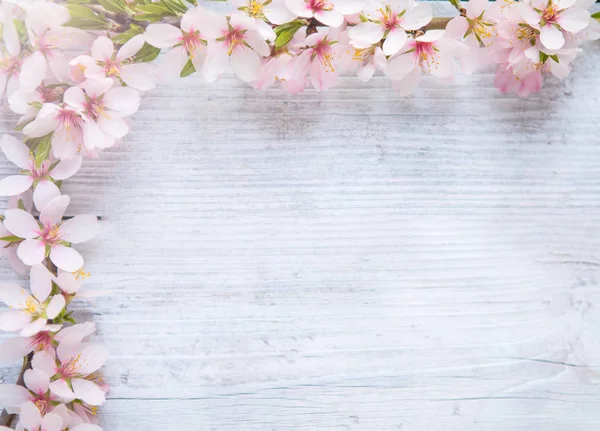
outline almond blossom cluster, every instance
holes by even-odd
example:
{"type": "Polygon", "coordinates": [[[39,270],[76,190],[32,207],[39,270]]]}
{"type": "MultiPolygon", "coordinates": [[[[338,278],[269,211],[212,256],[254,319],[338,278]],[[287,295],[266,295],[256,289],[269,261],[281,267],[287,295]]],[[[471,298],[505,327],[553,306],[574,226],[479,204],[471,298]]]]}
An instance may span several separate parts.
{"type": "Polygon", "coordinates": [[[89,340],[96,327],[90,322],[78,323],[67,308],[74,299],[92,296],[81,289],[86,275],[77,244],[93,239],[99,232],[98,218],[88,214],[65,217],[71,198],[62,191],[63,182],[77,173],[85,158],[96,157],[119,142],[130,131],[130,117],[138,110],[142,93],[170,80],[195,74],[205,82],[213,82],[230,70],[251,86],[262,90],[277,85],[294,94],[311,87],[319,91],[333,87],[341,74],[355,74],[364,83],[379,74],[387,77],[399,95],[411,94],[425,75],[449,81],[458,73],[470,74],[485,67],[496,67],[495,85],[501,91],[526,96],[540,90],[545,75],[565,78],[583,42],[600,38],[598,16],[589,14],[594,0],[472,0],[466,3],[450,0],[459,13],[454,19],[433,18],[430,5],[412,0],[242,0],[226,15],[198,5],[195,0],[112,0],[92,1],[69,0],[63,4],[40,0],[27,7],[5,1],[0,4],[0,98],[19,118],[14,133],[1,136],[0,151],[18,168],[15,174],[0,180],[0,195],[8,197],[8,208],[0,218],[0,241],[5,256],[16,271],[29,277],[28,288],[12,283],[0,284],[0,299],[8,308],[0,308],[0,330],[16,334],[0,345],[0,365],[10,365],[24,358],[21,384],[0,384],[0,405],[19,419],[4,415],[0,420],[0,430],[53,431],[99,431],[95,414],[109,392],[100,370],[107,359],[106,348],[89,340]]]}

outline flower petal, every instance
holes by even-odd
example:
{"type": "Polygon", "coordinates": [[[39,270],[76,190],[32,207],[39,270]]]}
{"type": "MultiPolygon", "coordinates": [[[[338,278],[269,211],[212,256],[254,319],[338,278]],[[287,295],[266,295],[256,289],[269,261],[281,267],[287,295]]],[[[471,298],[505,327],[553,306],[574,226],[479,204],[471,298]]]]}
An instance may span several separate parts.
{"type": "Polygon", "coordinates": [[[45,246],[43,242],[39,240],[35,239],[27,239],[18,246],[17,250],[17,254],[19,258],[24,264],[29,266],[41,263],[45,257],[45,246]]]}
{"type": "Polygon", "coordinates": [[[260,73],[261,63],[260,57],[256,52],[249,50],[242,49],[234,52],[232,56],[232,65],[239,79],[245,82],[250,82],[258,79],[260,73]]]}
{"type": "Polygon", "coordinates": [[[571,8],[561,13],[557,21],[562,28],[567,31],[573,33],[577,33],[589,26],[590,20],[590,14],[587,10],[576,8],[571,8]]]}
{"type": "Polygon", "coordinates": [[[52,178],[57,181],[67,179],[74,175],[81,168],[83,157],[76,155],[66,160],[61,160],[49,173],[52,178]]]}
{"type": "Polygon", "coordinates": [[[321,23],[329,27],[334,28],[338,28],[344,24],[344,17],[341,13],[334,9],[335,10],[322,10],[314,14],[314,17],[321,23]]]}
{"type": "Polygon", "coordinates": [[[15,310],[10,310],[8,311],[0,312],[0,330],[10,332],[20,330],[24,327],[31,322],[31,316],[27,313],[21,311],[15,310]]]}
{"type": "Polygon", "coordinates": [[[287,8],[283,1],[279,1],[275,0],[264,8],[264,13],[267,19],[272,23],[278,25],[293,21],[297,16],[291,11],[287,8]]]}
{"type": "Polygon", "coordinates": [[[105,393],[97,385],[90,381],[77,378],[71,380],[72,387],[76,397],[84,402],[93,406],[97,406],[102,405],[105,401],[105,393]]]}
{"type": "Polygon", "coordinates": [[[56,185],[52,181],[48,180],[42,180],[36,185],[33,195],[33,200],[36,208],[40,211],[46,207],[51,200],[59,196],[60,196],[60,191],[56,185]]]}
{"type": "Polygon", "coordinates": [[[18,385],[12,384],[0,384],[0,403],[3,407],[18,408],[24,403],[31,400],[31,396],[26,388],[18,385]]]}
{"type": "Polygon", "coordinates": [[[145,37],[141,34],[135,36],[128,41],[121,47],[117,53],[116,58],[117,61],[122,61],[129,58],[134,56],[143,46],[145,42],[145,37]]]}
{"type": "Polygon", "coordinates": [[[33,369],[41,372],[49,376],[52,376],[57,373],[58,369],[57,368],[55,359],[50,354],[45,351],[41,351],[34,354],[31,363],[33,369]]]}
{"type": "Polygon", "coordinates": [[[33,177],[26,175],[11,175],[0,180],[0,195],[5,196],[14,196],[20,194],[29,189],[32,185],[34,181],[33,177]]]}
{"type": "Polygon", "coordinates": [[[114,45],[112,41],[108,37],[104,36],[99,36],[93,43],[91,48],[92,56],[95,60],[105,62],[111,59],[114,52],[114,45]]]}
{"type": "Polygon", "coordinates": [[[561,30],[552,25],[546,25],[541,28],[540,33],[540,41],[547,49],[552,50],[556,50],[562,48],[565,42],[565,40],[561,30]]]}
{"type": "Polygon", "coordinates": [[[61,221],[70,202],[69,196],[65,195],[61,195],[50,200],[47,204],[41,211],[39,219],[42,223],[46,224],[55,225],[61,221]]]}
{"type": "Polygon", "coordinates": [[[126,87],[117,87],[108,91],[104,96],[103,101],[105,106],[110,109],[116,111],[121,112],[125,115],[130,115],[136,112],[139,106],[140,100],[140,95],[138,91],[132,88],[126,87]]]}
{"type": "Polygon", "coordinates": [[[0,365],[5,366],[12,365],[30,353],[33,349],[30,343],[31,339],[20,337],[15,337],[7,340],[0,344],[0,365]]]}
{"type": "Polygon", "coordinates": [[[155,69],[152,65],[145,63],[135,63],[133,64],[126,65],[121,68],[120,75],[121,79],[128,85],[136,89],[144,91],[153,89],[156,85],[155,69]]]}
{"type": "Polygon", "coordinates": [[[285,0],[285,4],[289,10],[294,14],[299,17],[306,18],[313,18],[313,12],[312,10],[305,0],[285,0]]]}
{"type": "Polygon", "coordinates": [[[40,430],[47,431],[61,431],[63,428],[63,419],[58,415],[51,413],[49,413],[44,416],[42,420],[42,424],[40,430]]]}
{"type": "Polygon", "coordinates": [[[53,247],[50,253],[50,258],[53,263],[59,268],[65,271],[74,272],[78,270],[82,267],[84,262],[82,256],[75,250],[73,248],[64,246],[59,244],[53,247]]]}
{"type": "Polygon", "coordinates": [[[92,239],[99,233],[100,227],[96,216],[88,214],[75,216],[74,218],[65,221],[61,226],[61,233],[68,242],[77,244],[92,239]]]}
{"type": "Polygon", "coordinates": [[[117,139],[123,137],[127,134],[129,130],[129,126],[122,118],[114,117],[110,118],[104,117],[99,117],[97,123],[104,133],[113,137],[117,139]]]}
{"type": "Polygon", "coordinates": [[[428,24],[432,18],[432,7],[428,4],[421,3],[413,8],[408,10],[402,18],[401,26],[406,30],[417,30],[428,24]]]}
{"type": "Polygon", "coordinates": [[[389,62],[386,69],[386,75],[391,79],[396,80],[400,80],[413,71],[417,66],[416,61],[412,53],[406,53],[393,58],[389,62]]]}
{"type": "Polygon", "coordinates": [[[37,89],[37,88],[45,77],[47,72],[47,66],[46,59],[40,51],[36,51],[29,56],[23,62],[19,76],[19,85],[21,90],[26,93],[30,93],[37,89]]]}
{"type": "Polygon", "coordinates": [[[21,310],[27,307],[27,303],[31,296],[20,286],[16,284],[2,283],[4,284],[0,284],[0,300],[10,307],[16,309],[21,310]]]}
{"type": "Polygon", "coordinates": [[[64,308],[66,304],[65,298],[60,294],[53,296],[51,300],[46,309],[48,319],[55,319],[64,308]]]}
{"type": "Polygon", "coordinates": [[[33,238],[39,235],[39,227],[38,223],[33,216],[29,213],[20,209],[10,209],[5,211],[4,227],[10,231],[14,235],[19,237],[28,239],[33,238]]]}
{"type": "Polygon", "coordinates": [[[32,266],[30,270],[30,285],[32,293],[39,302],[45,302],[52,290],[52,281],[51,274],[46,267],[40,264],[32,266]]]}
{"type": "Polygon", "coordinates": [[[371,45],[381,41],[384,34],[384,28],[380,25],[373,22],[368,21],[366,22],[362,22],[355,26],[349,29],[348,33],[351,39],[358,40],[362,42],[365,42],[371,45]]]}
{"type": "Polygon", "coordinates": [[[40,412],[34,403],[29,401],[21,405],[20,414],[20,424],[24,429],[31,430],[38,430],[42,423],[42,417],[40,412]]]}
{"type": "Polygon", "coordinates": [[[48,375],[43,372],[39,370],[30,369],[25,372],[24,377],[24,381],[27,388],[31,391],[41,396],[45,394],[49,387],[50,379],[48,375]]]}
{"type": "Polygon", "coordinates": [[[80,364],[79,371],[84,375],[90,374],[101,368],[106,362],[108,358],[108,351],[106,346],[98,344],[86,344],[83,348],[79,350],[80,360],[80,364]]]}
{"type": "Polygon", "coordinates": [[[0,147],[7,158],[19,168],[29,170],[30,149],[22,142],[19,139],[7,134],[2,135],[2,140],[0,144],[0,147]]]}
{"type": "Polygon", "coordinates": [[[406,32],[400,28],[396,28],[389,32],[388,36],[382,46],[384,54],[387,56],[393,55],[399,52],[406,42],[407,38],[406,32]]]}
{"type": "Polygon", "coordinates": [[[148,26],[144,34],[145,41],[149,44],[160,49],[172,47],[180,42],[182,38],[182,33],[180,29],[172,25],[164,23],[155,23],[148,26]]]}
{"type": "Polygon", "coordinates": [[[45,328],[47,321],[45,318],[39,318],[32,321],[23,328],[20,333],[20,336],[25,337],[31,337],[37,334],[45,328]]]}
{"type": "Polygon", "coordinates": [[[76,398],[74,392],[70,389],[68,384],[64,379],[60,379],[50,383],[49,388],[52,393],[59,397],[64,398],[66,402],[70,402],[76,398]]]}

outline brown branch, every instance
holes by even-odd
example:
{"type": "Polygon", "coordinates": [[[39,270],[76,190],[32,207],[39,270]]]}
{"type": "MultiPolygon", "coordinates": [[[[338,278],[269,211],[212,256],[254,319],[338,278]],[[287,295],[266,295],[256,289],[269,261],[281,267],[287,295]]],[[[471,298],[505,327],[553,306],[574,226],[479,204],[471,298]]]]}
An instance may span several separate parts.
{"type": "Polygon", "coordinates": [[[435,17],[430,21],[431,22],[424,27],[423,26],[423,31],[438,29],[445,29],[445,28],[448,23],[452,18],[444,17],[435,17]]]}
{"type": "MultiPolygon", "coordinates": [[[[24,375],[27,370],[31,368],[31,364],[32,354],[30,354],[23,358],[23,364],[18,378],[16,383],[17,385],[25,387],[24,380],[24,375]]],[[[5,409],[0,416],[0,426],[12,427],[11,426],[17,415],[15,414],[9,414],[5,409]]]]}

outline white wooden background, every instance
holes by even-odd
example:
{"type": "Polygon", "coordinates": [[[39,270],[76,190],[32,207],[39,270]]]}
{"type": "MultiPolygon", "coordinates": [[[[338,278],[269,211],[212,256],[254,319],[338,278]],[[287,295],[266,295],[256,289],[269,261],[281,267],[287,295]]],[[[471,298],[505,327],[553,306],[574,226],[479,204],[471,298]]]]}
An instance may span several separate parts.
{"type": "MultiPolygon", "coordinates": [[[[208,87],[191,78],[147,94],[126,141],[87,164],[63,190],[73,198],[72,213],[92,212],[102,217],[102,235],[82,248],[92,275],[89,286],[108,290],[93,308],[80,303],[78,315],[98,323],[98,340],[108,344],[112,355],[105,371],[113,389],[101,416],[106,431],[437,430],[482,430],[597,431],[600,426],[600,84],[600,45],[594,44],[576,64],[574,72],[563,84],[550,79],[540,95],[525,99],[497,94],[488,72],[448,86],[427,80],[415,97],[401,99],[392,93],[381,77],[366,85],[345,77],[338,88],[322,95],[312,91],[294,97],[277,90],[257,93],[230,77],[208,87]]],[[[16,118],[3,109],[0,130],[9,132],[16,118]]],[[[5,261],[0,271],[2,281],[17,280],[5,261]]],[[[18,368],[0,369],[2,380],[14,381],[18,368]]],[[[2,156],[0,177],[17,171],[2,156]]]]}

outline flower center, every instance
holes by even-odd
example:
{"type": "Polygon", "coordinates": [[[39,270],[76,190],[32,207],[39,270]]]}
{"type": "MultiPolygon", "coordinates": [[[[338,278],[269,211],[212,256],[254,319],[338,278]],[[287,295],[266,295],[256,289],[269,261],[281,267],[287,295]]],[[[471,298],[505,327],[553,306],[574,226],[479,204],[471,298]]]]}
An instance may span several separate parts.
{"type": "Polygon", "coordinates": [[[94,98],[92,99],[88,99],[85,105],[85,113],[90,116],[95,120],[96,120],[103,114],[104,110],[104,106],[101,100],[94,98]]]}
{"type": "Polygon", "coordinates": [[[313,51],[313,59],[317,57],[327,72],[334,72],[335,70],[332,62],[334,57],[331,46],[327,40],[324,39],[314,46],[313,51]]]}
{"type": "Polygon", "coordinates": [[[437,68],[439,65],[439,60],[437,56],[437,50],[432,42],[428,42],[416,41],[415,52],[421,67],[430,71],[434,68],[438,69],[437,68]]]}
{"type": "Polygon", "coordinates": [[[314,13],[322,11],[329,11],[333,9],[333,5],[329,4],[326,0],[308,0],[307,5],[312,11],[314,13]]]}
{"type": "Polygon", "coordinates": [[[17,74],[20,70],[22,62],[18,57],[11,57],[9,58],[0,59],[0,72],[5,75],[9,76],[17,74]]]}
{"type": "Polygon", "coordinates": [[[62,364],[59,373],[62,377],[67,378],[75,377],[79,375],[81,355],[77,355],[69,360],[68,362],[62,364]]]}
{"type": "Polygon", "coordinates": [[[527,24],[523,23],[519,23],[519,27],[517,30],[516,35],[517,39],[518,39],[522,41],[532,41],[532,45],[535,44],[536,30],[532,27],[527,24]]]}
{"type": "Polygon", "coordinates": [[[547,23],[555,23],[558,17],[558,7],[554,4],[550,3],[543,11],[542,16],[542,20],[546,22],[547,23]]]}
{"type": "Polygon", "coordinates": [[[391,7],[387,4],[385,8],[380,8],[379,11],[381,15],[380,21],[385,30],[388,31],[393,29],[397,27],[399,23],[398,14],[395,14],[391,7]]]}
{"type": "Polygon", "coordinates": [[[248,14],[254,18],[259,18],[262,16],[264,5],[263,3],[257,0],[250,0],[249,4],[248,5],[248,14]]]}
{"type": "Polygon", "coordinates": [[[228,55],[231,56],[234,51],[240,47],[243,47],[245,44],[245,30],[237,29],[230,29],[230,30],[225,37],[228,48],[228,55]]]}
{"type": "Polygon", "coordinates": [[[478,18],[471,20],[468,19],[470,27],[478,41],[483,44],[487,46],[485,39],[489,39],[493,36],[489,28],[494,24],[492,24],[484,21],[478,18]]]}
{"type": "Polygon", "coordinates": [[[53,226],[47,226],[41,234],[41,238],[46,245],[52,246],[56,245],[61,241],[60,234],[60,223],[53,226]]]}
{"type": "Polygon", "coordinates": [[[183,35],[182,34],[181,40],[189,56],[192,58],[195,56],[197,50],[202,49],[204,47],[202,39],[201,39],[199,31],[187,32],[182,31],[183,35]]]}
{"type": "Polygon", "coordinates": [[[30,297],[29,296],[26,300],[24,311],[25,311],[29,314],[33,315],[37,315],[39,312],[39,304],[34,298],[30,297]]]}
{"type": "Polygon", "coordinates": [[[104,64],[104,68],[106,76],[109,77],[114,76],[118,76],[120,72],[121,64],[120,62],[110,59],[108,59],[104,64]]]}

